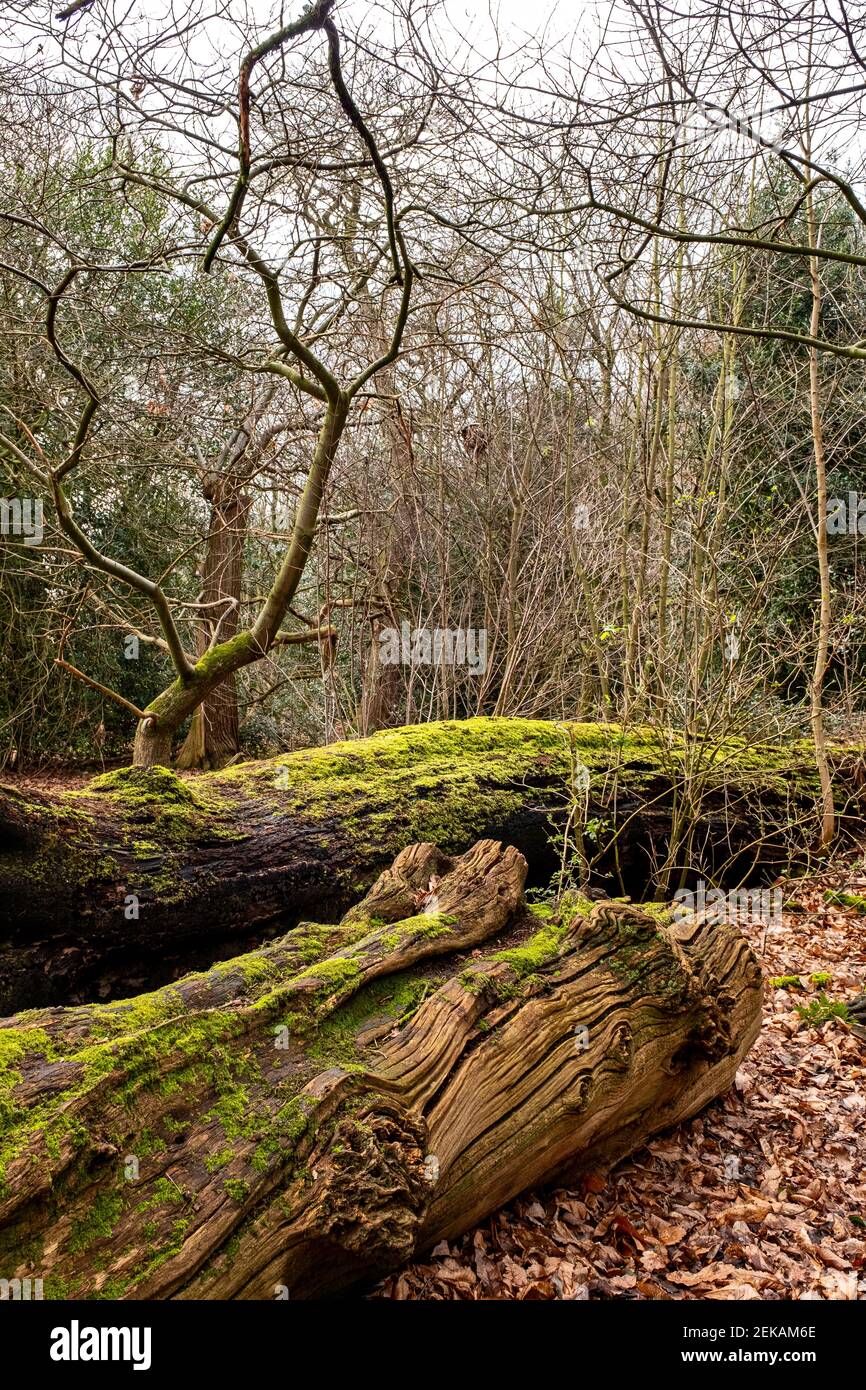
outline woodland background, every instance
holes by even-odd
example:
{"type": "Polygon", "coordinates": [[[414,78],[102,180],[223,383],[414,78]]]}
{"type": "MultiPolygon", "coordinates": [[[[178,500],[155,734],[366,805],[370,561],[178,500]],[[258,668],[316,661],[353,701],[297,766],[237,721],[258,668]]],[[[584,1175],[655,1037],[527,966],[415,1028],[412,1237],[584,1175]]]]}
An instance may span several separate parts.
{"type": "MultiPolygon", "coordinates": [[[[542,35],[505,34],[497,52],[438,6],[340,6],[346,78],[388,164],[416,280],[400,352],[357,396],[325,491],[312,555],[292,607],[306,626],[332,628],[326,641],[278,647],[236,676],[238,731],[231,710],[219,750],[186,749],[192,762],[265,754],[404,723],[479,713],[631,721],[757,741],[808,732],[816,675],[829,732],[856,729],[862,700],[864,607],[857,531],[830,537],[822,605],[822,498],[816,479],[815,390],[829,497],[857,496],[864,475],[863,350],[846,351],[866,337],[865,230],[856,205],[862,65],[855,29],[814,6],[686,6],[679,15],[637,4],[556,15],[542,35]],[[486,629],[489,661],[481,677],[460,666],[382,666],[380,632],[405,620],[412,626],[486,629]],[[818,295],[821,352],[804,348],[818,295]],[[820,101],[785,100],[818,86],[820,101]]],[[[279,563],[313,448],[319,404],[288,381],[261,371],[263,345],[274,336],[259,280],[229,239],[204,272],[212,224],[174,195],[191,187],[223,200],[235,162],[212,103],[234,90],[236,62],[209,69],[199,48],[255,38],[263,16],[223,5],[189,7],[182,21],[81,6],[58,26],[46,6],[13,6],[1,97],[6,137],[0,157],[0,399],[8,444],[0,453],[0,493],[39,497],[26,463],[73,450],[83,394],[68,361],[93,384],[101,404],[65,484],[77,521],[98,551],[161,583],[188,651],[200,651],[250,621],[279,563]],[[171,80],[185,63],[199,84],[182,91],[171,80]]],[[[279,261],[283,295],[336,371],[378,356],[392,328],[394,301],[377,178],[329,85],[321,47],[309,40],[270,67],[253,104],[259,166],[245,210],[250,238],[279,261]]],[[[58,657],[141,710],[172,674],[151,602],[119,579],[93,571],[60,531],[48,496],[43,545],[3,537],[0,579],[4,664],[0,693],[0,765],[17,768],[126,759],[135,722],[128,710],[54,663],[58,657]]]]}

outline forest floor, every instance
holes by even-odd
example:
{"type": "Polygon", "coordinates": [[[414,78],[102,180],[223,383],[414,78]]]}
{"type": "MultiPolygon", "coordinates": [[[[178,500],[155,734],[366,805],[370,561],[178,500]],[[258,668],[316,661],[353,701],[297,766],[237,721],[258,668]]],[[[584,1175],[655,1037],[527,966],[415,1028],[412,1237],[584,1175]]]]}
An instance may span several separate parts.
{"type": "Polygon", "coordinates": [[[821,998],[851,1000],[866,983],[866,916],[855,908],[829,905],[824,894],[835,889],[863,896],[866,882],[862,861],[832,872],[784,884],[785,909],[781,925],[745,928],[766,975],[763,1029],[737,1075],[734,1088],[690,1121],[662,1134],[604,1177],[591,1175],[572,1188],[525,1195],[455,1242],[441,1242],[425,1262],[413,1264],[382,1282],[371,1296],[398,1299],[813,1299],[866,1299],[866,1043],[836,1017],[812,1026],[796,1007],[822,1012],[821,998]],[[782,977],[798,977],[802,987],[770,983],[782,977]]]}

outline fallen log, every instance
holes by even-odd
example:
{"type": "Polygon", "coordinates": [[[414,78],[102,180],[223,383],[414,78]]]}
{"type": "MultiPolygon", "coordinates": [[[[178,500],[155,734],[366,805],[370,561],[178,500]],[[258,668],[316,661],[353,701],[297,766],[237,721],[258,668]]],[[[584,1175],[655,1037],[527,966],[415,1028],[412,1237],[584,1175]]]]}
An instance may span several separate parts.
{"type": "MultiPolygon", "coordinates": [[[[396,730],[186,779],[162,767],[122,769],[97,778],[81,791],[51,795],[0,788],[0,1014],[40,1005],[86,1002],[145,990],[250,948],[308,916],[335,921],[407,842],[430,839],[455,854],[482,838],[504,839],[528,858],[534,882],[545,882],[556,864],[549,835],[563,817],[576,772],[585,777],[584,823],[595,828],[593,881],[609,893],[641,897],[662,862],[669,857],[669,894],[680,885],[680,872],[730,884],[782,873],[812,840],[818,784],[807,745],[773,748],[696,745],[609,725],[558,725],[536,720],[479,718],[396,730]]],[[[844,820],[844,781],[839,778],[839,811],[844,820]]]]}
{"type": "Polygon", "coordinates": [[[259,950],[129,1001],[36,1011],[0,1022],[0,1276],[42,1279],[46,1298],[183,1299],[306,1298],[332,1294],[375,1278],[473,1224],[526,1187],[606,1169],[657,1131],[695,1112],[728,1087],[759,1026],[762,976],[748,945],[735,928],[694,919],[669,925],[663,912],[573,897],[554,908],[527,909],[523,894],[527,862],[515,848],[486,840],[456,858],[429,844],[412,844],[338,925],[300,925],[259,950]]]}

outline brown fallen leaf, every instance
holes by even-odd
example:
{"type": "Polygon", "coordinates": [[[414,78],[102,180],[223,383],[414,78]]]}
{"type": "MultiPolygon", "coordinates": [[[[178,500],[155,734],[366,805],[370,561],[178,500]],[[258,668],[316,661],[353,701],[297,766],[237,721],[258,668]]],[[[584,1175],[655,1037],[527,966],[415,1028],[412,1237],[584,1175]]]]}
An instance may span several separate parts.
{"type": "Polygon", "coordinates": [[[749,1284],[732,1284],[718,1288],[708,1296],[715,1300],[761,1301],[761,1294],[749,1284]]]}
{"type": "Polygon", "coordinates": [[[771,1210],[770,1202],[752,1201],[734,1205],[721,1213],[719,1220],[728,1224],[732,1224],[738,1221],[748,1223],[758,1223],[763,1222],[771,1210]]]}
{"type": "Polygon", "coordinates": [[[668,1224],[663,1221],[654,1223],[653,1228],[658,1239],[664,1246],[670,1246],[678,1244],[687,1234],[687,1229],[681,1226],[668,1224]]]}

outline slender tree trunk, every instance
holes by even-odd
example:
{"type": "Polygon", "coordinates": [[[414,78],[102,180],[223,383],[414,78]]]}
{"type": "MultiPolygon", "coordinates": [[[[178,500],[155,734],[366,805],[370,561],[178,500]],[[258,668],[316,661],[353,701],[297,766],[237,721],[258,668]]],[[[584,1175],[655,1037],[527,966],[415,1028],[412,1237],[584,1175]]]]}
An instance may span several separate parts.
{"type": "MultiPolygon", "coordinates": [[[[816,476],[817,535],[816,539],[820,584],[819,619],[814,665],[810,688],[810,712],[816,762],[821,784],[821,846],[826,849],[832,843],[835,833],[835,813],[833,789],[824,729],[823,686],[828,663],[832,600],[828,551],[827,524],[827,476],[821,412],[818,352],[813,346],[809,351],[809,385],[810,413],[816,476]]],[[[809,334],[814,338],[819,337],[822,301],[819,263],[817,257],[809,257],[812,308],[809,334]]],[[[806,204],[810,246],[816,246],[816,231],[813,198],[810,190],[806,204]]]]}
{"type": "Polygon", "coordinates": [[[408,569],[406,549],[410,519],[407,513],[406,495],[411,484],[414,457],[411,424],[402,411],[393,368],[382,374],[380,389],[383,399],[380,417],[387,461],[387,476],[390,489],[396,494],[397,502],[392,513],[387,517],[385,541],[380,561],[381,569],[377,579],[378,600],[386,610],[384,622],[378,617],[372,623],[359,710],[360,733],[366,735],[393,724],[396,720],[403,680],[401,668],[396,664],[384,664],[381,660],[380,632],[386,625],[398,628],[404,615],[401,598],[408,569]]]}
{"type": "Polygon", "coordinates": [[[401,675],[399,665],[382,663],[380,635],[386,627],[400,625],[395,612],[389,602],[388,623],[378,618],[372,623],[371,636],[363,678],[363,685],[359,709],[359,731],[365,736],[393,723],[398,705],[401,687],[401,675]]]}
{"type": "MultiPolygon", "coordinates": [[[[241,491],[237,478],[212,476],[205,479],[204,490],[210,505],[210,520],[201,591],[202,615],[197,628],[198,657],[205,655],[216,632],[222,641],[229,641],[238,633],[245,533],[251,499],[241,491]]],[[[239,752],[239,722],[235,673],[230,673],[212,691],[195,711],[189,732],[176,761],[181,768],[219,768],[239,752]]]]}

